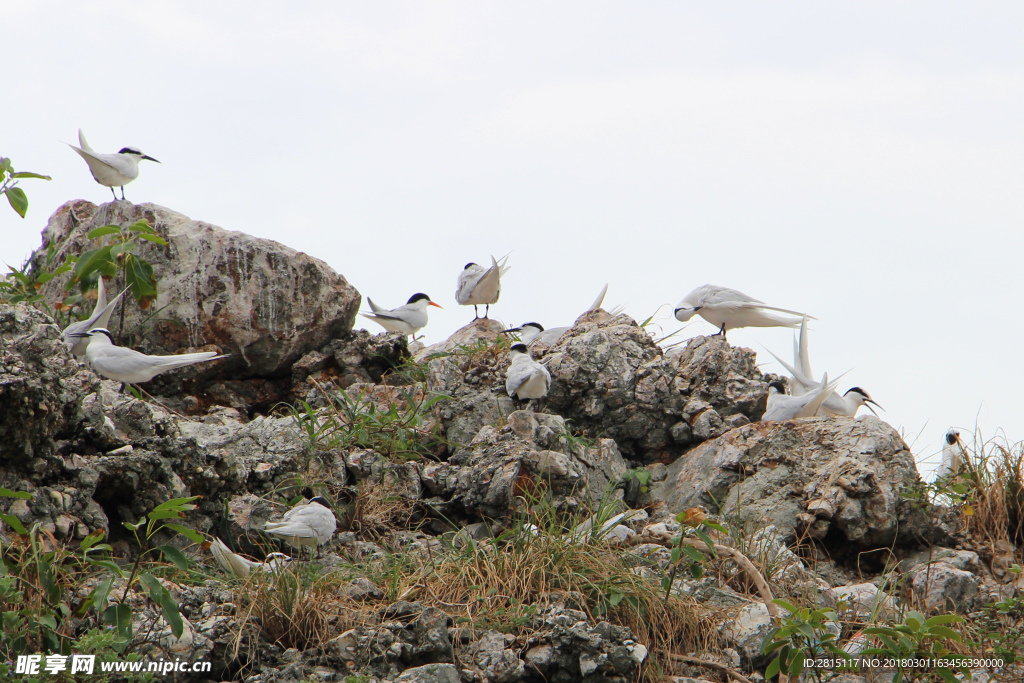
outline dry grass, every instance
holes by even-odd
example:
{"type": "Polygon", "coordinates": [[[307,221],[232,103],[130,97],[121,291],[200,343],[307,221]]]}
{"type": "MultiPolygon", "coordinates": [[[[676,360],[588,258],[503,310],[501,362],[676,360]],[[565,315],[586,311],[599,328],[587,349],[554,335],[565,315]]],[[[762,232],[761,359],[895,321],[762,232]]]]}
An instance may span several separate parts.
{"type": "Polygon", "coordinates": [[[966,526],[971,535],[986,547],[993,547],[1000,541],[1008,541],[1019,547],[1024,544],[1024,441],[1010,445],[1002,439],[990,439],[983,441],[979,435],[972,446],[966,447],[964,467],[958,479],[967,483],[971,490],[967,497],[967,505],[960,507],[964,513],[966,526]]]}
{"type": "Polygon", "coordinates": [[[349,529],[365,537],[380,538],[397,529],[415,529],[418,525],[417,502],[396,492],[384,482],[364,480],[357,485],[350,507],[349,529]]]}
{"type": "Polygon", "coordinates": [[[458,623],[474,628],[491,628],[519,635],[528,635],[537,610],[555,602],[585,612],[594,623],[605,621],[630,628],[638,641],[644,643],[654,656],[653,667],[648,667],[648,680],[674,668],[669,656],[714,647],[716,634],[708,626],[708,611],[692,601],[665,595],[657,583],[637,575],[620,558],[621,550],[598,540],[572,544],[560,535],[572,524],[556,525],[552,516],[544,514],[545,519],[531,519],[542,530],[537,534],[520,525],[499,537],[450,554],[421,569],[416,579],[417,600],[436,606],[455,616],[458,623]]]}

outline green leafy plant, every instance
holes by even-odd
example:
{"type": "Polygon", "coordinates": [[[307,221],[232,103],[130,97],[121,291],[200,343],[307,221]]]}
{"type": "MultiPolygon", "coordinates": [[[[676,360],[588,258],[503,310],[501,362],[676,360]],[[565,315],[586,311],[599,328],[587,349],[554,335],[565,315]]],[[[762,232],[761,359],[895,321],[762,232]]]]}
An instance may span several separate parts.
{"type": "Polygon", "coordinates": [[[167,246],[166,242],[144,218],[128,226],[107,225],[93,229],[87,235],[89,239],[95,240],[101,245],[80,255],[74,265],[72,278],[68,286],[78,283],[87,288],[93,283],[98,275],[112,278],[130,288],[133,296],[143,310],[157,297],[157,283],[152,265],[136,253],[141,243],[146,242],[167,246]]]}
{"type": "Polygon", "coordinates": [[[718,558],[714,542],[706,530],[713,530],[723,533],[729,533],[725,526],[705,518],[696,519],[688,515],[688,510],[678,514],[676,518],[683,526],[680,535],[673,539],[671,554],[671,569],[668,575],[662,578],[661,584],[667,600],[680,568],[684,569],[692,577],[698,579],[704,576],[704,564],[707,558],[718,558]],[[703,550],[685,542],[691,538],[697,538],[703,545],[703,550]]]}
{"type": "MultiPolygon", "coordinates": [[[[795,677],[803,672],[805,659],[820,657],[839,658],[849,661],[852,669],[854,660],[837,645],[836,639],[840,629],[837,615],[833,610],[800,608],[785,600],[777,599],[773,602],[789,611],[790,615],[781,619],[781,624],[768,633],[762,644],[762,653],[769,655],[775,652],[775,657],[769,664],[764,675],[768,681],[782,673],[795,677]]],[[[822,680],[823,675],[832,675],[832,668],[815,668],[810,671],[816,680],[822,680]]]]}
{"type": "MultiPolygon", "coordinates": [[[[1024,597],[1011,597],[1001,601],[985,605],[977,621],[980,650],[988,655],[990,653],[1004,660],[1005,664],[1013,664],[1024,658],[1024,597]]],[[[1015,565],[1018,574],[1021,569],[1015,565]]]]}
{"type": "Polygon", "coordinates": [[[5,195],[12,209],[24,219],[29,205],[26,193],[17,184],[17,180],[27,178],[51,180],[50,176],[29,172],[16,172],[13,168],[11,159],[6,157],[0,157],[0,195],[5,195]]]}
{"type": "Polygon", "coordinates": [[[964,658],[951,652],[949,646],[951,642],[959,643],[963,640],[960,634],[949,628],[948,624],[964,623],[965,619],[957,615],[939,615],[926,619],[920,612],[909,612],[902,624],[878,626],[863,629],[864,635],[875,636],[877,646],[863,650],[862,655],[894,660],[897,664],[897,670],[892,683],[900,683],[904,680],[917,681],[928,675],[936,675],[951,683],[958,681],[954,668],[969,679],[970,673],[966,666],[943,667],[917,666],[916,662],[929,663],[939,658],[955,662],[964,658]]]}
{"type": "Polygon", "coordinates": [[[324,411],[318,411],[305,401],[289,409],[300,430],[304,433],[312,448],[342,449],[361,448],[373,450],[392,459],[403,460],[417,460],[423,457],[433,457],[443,443],[431,409],[439,401],[451,399],[448,395],[434,394],[418,400],[415,389],[399,389],[399,399],[391,402],[387,408],[380,408],[363,393],[353,398],[343,391],[330,396],[321,388],[321,394],[327,398],[330,407],[324,411]]]}
{"type": "MultiPolygon", "coordinates": [[[[103,531],[95,531],[82,540],[78,552],[69,551],[38,523],[28,530],[15,515],[0,513],[0,517],[17,535],[17,542],[0,547],[0,662],[12,660],[16,655],[52,652],[63,654],[85,651],[79,638],[89,638],[85,645],[124,654],[132,645],[132,609],[126,600],[132,587],[141,582],[148,590],[150,598],[161,610],[176,638],[183,634],[183,624],[176,602],[152,573],[143,570],[143,562],[160,554],[180,568],[188,567],[184,555],[174,546],[150,546],[154,535],[165,528],[197,541],[203,541],[198,533],[168,520],[182,518],[187,511],[195,508],[191,497],[170,500],[158,506],[138,523],[125,525],[135,536],[141,550],[129,572],[110,558],[112,547],[103,542],[103,531]],[[78,602],[73,601],[78,593],[76,589],[86,576],[92,577],[101,576],[78,602]],[[119,599],[112,598],[111,593],[116,579],[124,580],[125,588],[119,599]],[[95,628],[80,636],[80,624],[89,622],[90,614],[96,615],[95,628]]],[[[0,497],[30,500],[33,494],[0,489],[0,497]]]]}

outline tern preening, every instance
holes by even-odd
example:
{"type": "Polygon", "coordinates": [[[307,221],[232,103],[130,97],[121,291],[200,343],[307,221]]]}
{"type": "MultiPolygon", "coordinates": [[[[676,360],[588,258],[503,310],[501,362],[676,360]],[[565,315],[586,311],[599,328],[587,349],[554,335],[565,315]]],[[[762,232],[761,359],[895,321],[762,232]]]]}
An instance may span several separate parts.
{"type": "Polygon", "coordinates": [[[547,395],[551,381],[550,373],[545,367],[531,357],[529,349],[524,343],[517,343],[510,348],[511,362],[507,372],[505,385],[508,395],[515,401],[542,399],[547,395]]]}
{"type": "Polygon", "coordinates": [[[823,377],[821,383],[814,391],[798,396],[790,396],[785,393],[785,386],[779,381],[770,382],[767,400],[767,409],[761,421],[778,421],[815,416],[822,404],[834,391],[838,383],[838,378],[830,383],[826,373],[823,377]]]}
{"type": "Polygon", "coordinates": [[[474,305],[475,319],[479,318],[477,305],[486,305],[484,319],[489,316],[489,305],[497,302],[501,292],[500,278],[511,268],[506,265],[508,255],[499,262],[492,257],[492,266],[487,270],[475,263],[468,263],[458,277],[455,298],[460,305],[474,305]]]}
{"type": "Polygon", "coordinates": [[[123,186],[137,178],[139,173],[139,162],[144,159],[160,163],[159,161],[145,154],[136,148],[132,147],[124,147],[115,154],[101,154],[96,152],[89,146],[81,129],[78,133],[81,148],[67,143],[74,150],[86,161],[94,178],[99,184],[109,187],[116,201],[117,197],[113,187],[120,187],[122,195],[121,199],[124,200],[123,186]]]}
{"type": "MultiPolygon", "coordinates": [[[[547,346],[551,346],[567,331],[572,327],[564,326],[546,329],[538,322],[527,322],[520,326],[504,330],[505,333],[516,333],[522,343],[530,346],[536,343],[547,346]]],[[[602,289],[598,296],[585,313],[601,309],[608,287],[607,283],[602,289]]],[[[609,312],[613,315],[617,315],[621,310],[621,306],[609,312]]]]}
{"type": "Polygon", "coordinates": [[[298,549],[305,547],[317,548],[330,540],[337,528],[337,522],[333,512],[324,498],[318,496],[304,504],[298,505],[287,511],[279,522],[267,522],[265,532],[282,540],[289,545],[298,549]]]}
{"type": "Polygon", "coordinates": [[[106,328],[94,328],[87,333],[74,335],[88,337],[86,355],[97,372],[105,377],[127,384],[135,384],[149,381],[158,374],[181,367],[197,363],[227,357],[213,352],[205,352],[159,356],[150,356],[128,348],[114,345],[111,333],[106,328]]]}
{"type": "Polygon", "coordinates": [[[85,333],[96,328],[106,328],[113,310],[128,289],[121,292],[113,301],[107,302],[103,278],[99,277],[97,287],[97,300],[91,315],[85,320],[72,323],[63,330],[61,335],[68,349],[74,356],[79,357],[85,356],[89,338],[85,333]]]}
{"type": "Polygon", "coordinates": [[[361,315],[376,322],[389,331],[398,332],[410,335],[415,339],[415,334],[427,324],[428,320],[427,306],[442,307],[431,300],[429,296],[423,293],[415,293],[406,304],[390,310],[382,308],[376,305],[367,296],[367,302],[373,312],[361,315]]]}
{"type": "MultiPolygon", "coordinates": [[[[791,374],[790,388],[793,396],[799,396],[815,390],[819,385],[812,379],[813,375],[810,364],[807,337],[807,316],[800,324],[799,344],[794,339],[794,365],[790,365],[769,349],[769,353],[791,374]]],[[[854,417],[861,406],[865,406],[877,416],[871,404],[881,407],[866,391],[859,387],[852,387],[841,396],[834,393],[829,395],[818,411],[819,415],[854,417]]]]}
{"type": "Polygon", "coordinates": [[[936,478],[939,478],[957,475],[963,467],[965,459],[965,454],[963,445],[960,439],[959,431],[954,428],[950,428],[945,435],[941,461],[939,466],[936,471],[936,478]]]}
{"type": "Polygon", "coordinates": [[[686,323],[694,314],[698,314],[719,329],[719,333],[725,338],[727,330],[742,327],[797,327],[805,314],[793,310],[770,306],[737,290],[707,284],[692,291],[677,304],[674,311],[675,319],[686,323]],[[783,313],[798,317],[792,319],[777,314],[783,313]]]}
{"type": "Polygon", "coordinates": [[[277,571],[284,567],[291,559],[288,555],[279,552],[269,553],[264,562],[256,562],[248,559],[232,551],[219,538],[215,538],[210,546],[211,553],[220,566],[227,572],[241,579],[245,579],[254,571],[277,571]]]}

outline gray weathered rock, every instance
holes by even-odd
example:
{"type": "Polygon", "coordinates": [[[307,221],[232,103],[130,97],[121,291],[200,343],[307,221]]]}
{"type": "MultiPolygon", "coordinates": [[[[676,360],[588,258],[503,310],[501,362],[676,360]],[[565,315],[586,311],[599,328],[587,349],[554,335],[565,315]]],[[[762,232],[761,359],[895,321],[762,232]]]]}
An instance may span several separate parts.
{"type": "Polygon", "coordinates": [[[430,392],[443,394],[452,398],[436,404],[436,411],[444,427],[446,439],[456,448],[468,444],[484,425],[498,425],[515,409],[504,389],[505,371],[508,366],[508,344],[498,336],[504,328],[495,320],[479,319],[460,329],[444,343],[428,347],[415,355],[427,362],[427,388],[430,392]]]}
{"type": "Polygon", "coordinates": [[[571,421],[575,429],[613,438],[626,457],[647,462],[672,460],[695,443],[718,436],[735,423],[759,418],[765,407],[767,391],[752,351],[733,348],[720,338],[694,337],[683,349],[666,357],[648,334],[626,315],[611,316],[602,310],[584,314],[546,356],[553,380],[546,406],[571,421]]]}
{"type": "Polygon", "coordinates": [[[9,466],[21,466],[33,459],[47,456],[52,452],[55,440],[72,435],[84,417],[82,403],[85,395],[97,388],[100,379],[80,365],[67,351],[60,337],[60,330],[47,315],[26,304],[0,305],[0,461],[9,466]]]}
{"type": "Polygon", "coordinates": [[[935,609],[965,613],[972,609],[981,584],[979,577],[967,571],[961,570],[946,562],[941,561],[928,564],[920,565],[910,572],[910,585],[912,590],[928,609],[935,609]]]}
{"type": "Polygon", "coordinates": [[[460,683],[459,671],[453,664],[443,663],[432,663],[408,669],[395,679],[396,683],[460,683]]]}
{"type": "MultiPolygon", "coordinates": [[[[123,342],[145,353],[166,354],[211,343],[232,356],[213,370],[195,369],[204,378],[270,377],[288,374],[293,362],[351,329],[360,301],[359,293],[325,263],[281,244],[196,221],[158,205],[112,202],[98,206],[79,199],[61,206],[53,215],[43,233],[43,254],[48,246],[58,244],[55,257],[80,253],[97,246],[85,236],[92,229],[109,224],[125,226],[145,217],[168,243],[166,247],[140,241],[139,253],[153,265],[158,281],[158,298],[145,312],[132,302],[125,309],[123,342]],[[156,320],[148,320],[156,310],[156,320]]],[[[43,294],[56,298],[65,280],[59,277],[44,287],[43,294]]],[[[112,331],[120,335],[120,311],[111,322],[112,331]]]]}
{"type": "Polygon", "coordinates": [[[891,426],[872,417],[860,418],[819,418],[752,424],[733,429],[717,439],[706,442],[669,466],[667,480],[653,484],[650,498],[665,500],[670,511],[676,512],[699,505],[713,510],[721,503],[724,512],[760,522],[769,519],[787,540],[804,530],[820,540],[831,534],[850,542],[846,549],[889,544],[895,538],[912,539],[914,508],[901,499],[901,490],[919,480],[912,453],[891,426]]]}

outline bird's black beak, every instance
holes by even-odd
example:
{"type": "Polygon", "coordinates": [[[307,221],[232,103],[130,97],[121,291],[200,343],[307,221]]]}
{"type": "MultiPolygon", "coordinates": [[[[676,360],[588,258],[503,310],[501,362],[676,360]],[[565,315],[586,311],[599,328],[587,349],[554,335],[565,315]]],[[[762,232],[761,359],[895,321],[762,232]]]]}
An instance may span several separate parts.
{"type": "Polygon", "coordinates": [[[160,161],[154,158],[147,155],[144,155],[140,158],[153,161],[157,163],[161,163],[160,161]]]}
{"type": "Polygon", "coordinates": [[[517,332],[521,331],[522,327],[518,327],[514,328],[510,328],[502,331],[502,333],[510,333],[517,332]]]}
{"type": "Polygon", "coordinates": [[[872,399],[866,397],[864,405],[877,417],[879,417],[877,412],[872,408],[870,404],[874,404],[883,410],[885,409],[872,399]]]}
{"type": "Polygon", "coordinates": [[[69,337],[84,338],[90,337],[92,333],[86,332],[75,332],[77,333],[72,333],[68,334],[69,337]]]}

